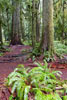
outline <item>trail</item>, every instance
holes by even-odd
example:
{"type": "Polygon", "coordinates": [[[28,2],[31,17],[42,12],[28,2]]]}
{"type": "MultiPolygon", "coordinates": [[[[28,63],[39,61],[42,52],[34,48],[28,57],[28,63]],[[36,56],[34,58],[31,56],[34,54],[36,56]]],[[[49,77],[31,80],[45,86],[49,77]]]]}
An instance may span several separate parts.
{"type": "Polygon", "coordinates": [[[8,76],[8,74],[14,70],[17,66],[19,64],[24,64],[24,65],[28,63],[25,62],[25,58],[26,58],[28,54],[22,54],[22,49],[29,49],[30,47],[29,46],[17,45],[15,46],[11,46],[10,49],[11,49],[10,52],[8,52],[4,53],[4,55],[0,57],[0,83],[3,79],[4,81],[4,78],[8,76]]]}

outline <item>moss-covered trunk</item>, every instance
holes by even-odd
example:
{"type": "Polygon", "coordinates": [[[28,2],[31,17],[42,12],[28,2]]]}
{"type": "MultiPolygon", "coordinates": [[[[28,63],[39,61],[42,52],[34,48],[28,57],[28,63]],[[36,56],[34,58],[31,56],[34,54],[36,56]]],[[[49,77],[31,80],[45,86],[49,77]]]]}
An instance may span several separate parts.
{"type": "Polygon", "coordinates": [[[20,26],[22,39],[25,40],[24,27],[23,18],[22,5],[20,4],[21,5],[20,8],[20,26]]]}
{"type": "Polygon", "coordinates": [[[35,20],[36,22],[35,11],[35,0],[33,0],[32,3],[32,43],[33,49],[35,47],[36,39],[36,24],[35,20]]]}
{"type": "Polygon", "coordinates": [[[21,34],[20,30],[21,32],[20,27],[20,2],[18,1],[13,0],[12,5],[13,3],[14,9],[12,17],[12,33],[11,44],[13,45],[17,44],[21,44],[21,34]]]}
{"type": "Polygon", "coordinates": [[[62,20],[62,43],[64,43],[65,34],[64,31],[64,1],[62,1],[62,9],[63,13],[62,20]]]}
{"type": "Polygon", "coordinates": [[[37,0],[36,5],[36,41],[39,42],[40,38],[40,24],[39,11],[39,7],[40,1],[38,2],[37,0]]]}
{"type": "Polygon", "coordinates": [[[0,44],[1,46],[3,42],[2,39],[2,25],[1,14],[0,15],[0,44]]]}
{"type": "Polygon", "coordinates": [[[52,54],[54,50],[54,42],[53,44],[54,40],[54,32],[53,19],[53,0],[43,0],[43,30],[41,44],[40,45],[40,49],[50,51],[52,54]]]}

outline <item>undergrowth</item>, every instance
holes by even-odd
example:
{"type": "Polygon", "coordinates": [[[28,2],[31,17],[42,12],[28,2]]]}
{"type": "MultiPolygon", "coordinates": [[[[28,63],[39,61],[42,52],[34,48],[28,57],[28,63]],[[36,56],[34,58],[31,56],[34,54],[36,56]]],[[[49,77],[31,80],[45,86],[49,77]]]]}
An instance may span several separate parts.
{"type": "Polygon", "coordinates": [[[7,52],[11,51],[11,49],[3,46],[0,46],[0,52],[7,52]]]}
{"type": "Polygon", "coordinates": [[[3,45],[8,46],[10,45],[10,41],[4,41],[3,45]]]}
{"type": "MultiPolygon", "coordinates": [[[[49,51],[44,51],[44,58],[47,62],[54,61],[56,59],[54,57],[55,53],[59,58],[63,58],[63,56],[67,54],[67,47],[64,43],[63,45],[60,41],[54,41],[54,52],[55,50],[54,55],[52,55],[51,55],[49,51]]],[[[36,43],[35,48],[33,49],[31,54],[33,59],[35,60],[35,57],[39,56],[43,53],[41,52],[40,52],[39,48],[38,50],[39,44],[40,43],[36,43]]]]}
{"type": "Polygon", "coordinates": [[[3,54],[4,53],[0,52],[0,56],[3,56],[3,54]]]}
{"type": "Polygon", "coordinates": [[[51,62],[55,60],[54,55],[51,55],[49,51],[44,51],[44,58],[47,62],[51,62]]]}
{"type": "Polygon", "coordinates": [[[64,43],[63,45],[60,41],[55,41],[54,44],[55,50],[57,55],[61,57],[65,54],[67,54],[67,47],[64,43]]]}
{"type": "MultiPolygon", "coordinates": [[[[66,100],[64,99],[62,99],[62,94],[61,96],[57,93],[56,88],[57,86],[57,88],[61,86],[62,87],[64,88],[62,89],[66,91],[67,88],[66,87],[67,86],[65,82],[65,85],[64,82],[60,82],[60,77],[62,73],[59,71],[51,71],[50,67],[49,69],[48,66],[48,65],[46,61],[45,60],[45,64],[43,66],[41,63],[37,63],[35,64],[39,67],[31,68],[33,69],[25,68],[24,65],[18,65],[18,68],[15,69],[14,72],[11,73],[8,77],[6,81],[6,83],[7,87],[11,87],[12,91],[10,92],[12,93],[9,99],[10,100],[14,100],[12,99],[19,100],[30,100],[29,98],[29,94],[31,93],[33,94],[33,98],[35,98],[32,100],[66,100]],[[14,93],[16,93],[16,96],[14,96],[14,93]],[[63,87],[64,85],[65,87],[63,87]]],[[[65,96],[63,97],[65,98],[65,96]]]]}
{"type": "Polygon", "coordinates": [[[0,46],[0,56],[4,56],[2,55],[6,52],[10,52],[12,50],[9,48],[7,48],[3,46],[0,46]]]}
{"type": "Polygon", "coordinates": [[[40,56],[41,52],[40,53],[39,47],[40,43],[36,43],[35,46],[35,47],[32,51],[32,57],[34,56],[37,57],[35,56],[40,56]]]}
{"type": "Polygon", "coordinates": [[[22,42],[24,45],[30,45],[31,46],[32,45],[32,41],[30,39],[29,41],[27,40],[22,42]]]}

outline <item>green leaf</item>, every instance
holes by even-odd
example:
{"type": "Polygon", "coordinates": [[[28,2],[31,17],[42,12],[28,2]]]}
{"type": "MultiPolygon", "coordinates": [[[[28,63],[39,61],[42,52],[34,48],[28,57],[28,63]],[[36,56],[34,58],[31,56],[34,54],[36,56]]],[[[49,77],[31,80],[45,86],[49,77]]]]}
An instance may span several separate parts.
{"type": "Polygon", "coordinates": [[[67,100],[67,96],[63,96],[63,100],[67,100]]]}
{"type": "Polygon", "coordinates": [[[9,100],[13,100],[13,96],[12,94],[9,98],[9,100]]]}
{"type": "Polygon", "coordinates": [[[30,86],[26,86],[25,88],[24,95],[24,100],[28,100],[28,94],[30,90],[30,86]]]}
{"type": "Polygon", "coordinates": [[[34,89],[35,93],[35,100],[47,100],[45,98],[47,97],[42,93],[43,92],[39,89],[34,89]]]}
{"type": "Polygon", "coordinates": [[[12,91],[12,94],[15,92],[18,82],[15,82],[13,85],[12,89],[11,93],[12,91]]]}

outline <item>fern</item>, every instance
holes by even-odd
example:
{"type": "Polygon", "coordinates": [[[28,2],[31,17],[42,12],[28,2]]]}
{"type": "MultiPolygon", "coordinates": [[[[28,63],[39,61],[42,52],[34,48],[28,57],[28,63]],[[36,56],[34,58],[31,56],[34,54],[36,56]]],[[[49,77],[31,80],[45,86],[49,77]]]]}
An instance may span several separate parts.
{"type": "Polygon", "coordinates": [[[57,93],[53,94],[50,94],[44,95],[44,93],[43,93],[38,89],[34,91],[36,91],[35,98],[35,100],[62,100],[58,94],[57,93]]]}
{"type": "MultiPolygon", "coordinates": [[[[55,74],[58,74],[56,75],[60,76],[61,72],[57,71],[51,71],[48,67],[48,65],[46,61],[45,60],[45,64],[43,65],[40,63],[36,63],[38,67],[36,67],[30,70],[25,68],[24,67],[24,66],[20,64],[18,67],[18,68],[15,69],[14,72],[13,72],[8,76],[7,81],[7,86],[10,86],[12,89],[11,93],[13,94],[9,97],[11,98],[9,99],[11,100],[12,97],[13,99],[13,96],[12,95],[16,92],[17,96],[17,99],[15,98],[17,100],[28,100],[28,93],[33,92],[35,95],[35,100],[44,100],[42,99],[47,100],[54,100],[54,99],[43,99],[46,98],[45,94],[42,92],[51,93],[54,91],[55,91],[56,86],[59,86],[60,85],[60,81],[56,78],[55,74]],[[40,97],[38,95],[39,93],[40,97]]],[[[55,100],[58,100],[56,98],[55,100]]],[[[59,100],[61,100],[60,98],[59,100]]]]}
{"type": "Polygon", "coordinates": [[[24,95],[24,100],[28,100],[28,94],[30,90],[30,86],[26,86],[25,88],[24,95]]]}

